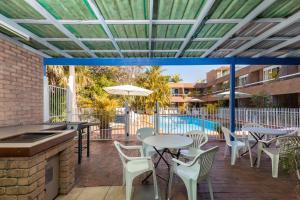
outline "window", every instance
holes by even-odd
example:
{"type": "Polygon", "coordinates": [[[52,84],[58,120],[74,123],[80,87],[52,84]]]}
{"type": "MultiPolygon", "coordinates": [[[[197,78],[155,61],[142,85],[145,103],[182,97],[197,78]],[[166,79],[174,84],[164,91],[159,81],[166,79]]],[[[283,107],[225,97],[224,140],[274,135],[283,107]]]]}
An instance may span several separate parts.
{"type": "Polygon", "coordinates": [[[243,75],[239,77],[239,86],[243,86],[247,84],[248,82],[248,74],[244,75],[243,75]]]}
{"type": "Polygon", "coordinates": [[[171,90],[172,96],[178,96],[179,94],[179,90],[176,88],[172,88],[172,92],[171,90]]]}
{"type": "Polygon", "coordinates": [[[264,68],[263,71],[263,80],[268,80],[277,78],[279,76],[280,66],[269,66],[271,67],[264,68]]]}
{"type": "Polygon", "coordinates": [[[189,89],[184,89],[184,94],[187,95],[191,92],[190,91],[189,89]]]}

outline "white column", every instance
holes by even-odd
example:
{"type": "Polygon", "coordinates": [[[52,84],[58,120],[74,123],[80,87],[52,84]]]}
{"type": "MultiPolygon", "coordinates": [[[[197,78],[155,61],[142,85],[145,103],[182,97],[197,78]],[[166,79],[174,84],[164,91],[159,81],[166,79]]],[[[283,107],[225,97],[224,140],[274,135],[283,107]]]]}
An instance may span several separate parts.
{"type": "Polygon", "coordinates": [[[73,66],[69,66],[69,74],[67,90],[67,120],[70,121],[74,121],[76,120],[76,116],[74,115],[77,107],[76,104],[76,91],[75,74],[75,67],[73,66]]]}
{"type": "Polygon", "coordinates": [[[49,114],[49,88],[48,79],[46,75],[46,74],[45,72],[43,79],[43,121],[45,122],[49,122],[50,117],[49,114]]]}

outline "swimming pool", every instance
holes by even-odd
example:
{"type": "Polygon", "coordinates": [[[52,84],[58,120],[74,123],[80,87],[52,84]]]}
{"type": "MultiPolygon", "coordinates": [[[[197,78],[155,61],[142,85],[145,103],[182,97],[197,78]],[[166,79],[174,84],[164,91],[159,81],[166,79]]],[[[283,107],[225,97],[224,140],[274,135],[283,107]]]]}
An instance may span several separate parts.
{"type": "Polygon", "coordinates": [[[190,116],[160,116],[159,121],[160,129],[165,133],[184,133],[188,131],[195,130],[201,130],[206,132],[209,131],[214,131],[216,126],[219,123],[208,120],[202,120],[201,118],[190,116]]]}

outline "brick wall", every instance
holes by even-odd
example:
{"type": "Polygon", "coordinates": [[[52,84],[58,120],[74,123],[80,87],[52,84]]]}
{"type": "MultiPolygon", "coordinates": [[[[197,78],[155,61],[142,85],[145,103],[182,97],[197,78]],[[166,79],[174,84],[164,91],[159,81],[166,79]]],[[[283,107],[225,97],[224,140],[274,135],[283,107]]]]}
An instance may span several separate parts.
{"type": "Polygon", "coordinates": [[[75,181],[75,159],[74,154],[75,144],[74,140],[70,140],[49,149],[32,157],[0,157],[0,200],[40,200],[45,199],[45,173],[46,161],[50,158],[55,155],[59,155],[59,194],[67,194],[71,190],[74,185],[75,181]]]}
{"type": "Polygon", "coordinates": [[[43,87],[42,58],[36,54],[32,53],[27,50],[0,38],[0,127],[2,126],[37,123],[42,122],[43,116],[43,87]]]}

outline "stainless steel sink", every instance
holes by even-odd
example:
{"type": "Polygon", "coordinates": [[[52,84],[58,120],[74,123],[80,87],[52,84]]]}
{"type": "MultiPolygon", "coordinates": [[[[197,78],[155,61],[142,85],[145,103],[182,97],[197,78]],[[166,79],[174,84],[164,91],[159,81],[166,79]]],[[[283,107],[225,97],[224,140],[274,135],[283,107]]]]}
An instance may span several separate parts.
{"type": "Polygon", "coordinates": [[[61,132],[50,132],[46,131],[48,132],[30,132],[24,133],[20,135],[10,137],[6,138],[0,139],[0,143],[29,143],[38,141],[46,138],[49,137],[53,136],[60,133],[61,132]]]}

